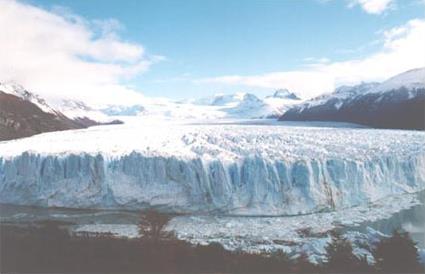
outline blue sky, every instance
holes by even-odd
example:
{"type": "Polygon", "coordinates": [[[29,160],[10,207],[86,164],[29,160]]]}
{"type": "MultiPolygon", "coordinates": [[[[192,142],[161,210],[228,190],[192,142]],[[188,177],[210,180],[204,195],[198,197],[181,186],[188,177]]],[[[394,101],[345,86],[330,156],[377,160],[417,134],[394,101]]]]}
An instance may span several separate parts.
{"type": "MultiPolygon", "coordinates": [[[[370,0],[388,2],[383,10],[368,10],[361,2],[366,0],[220,0],[142,0],[138,1],[72,0],[31,0],[22,3],[54,13],[65,13],[74,14],[89,21],[101,20],[115,22],[113,33],[122,41],[142,46],[145,57],[153,62],[148,68],[129,77],[120,78],[119,82],[127,87],[140,91],[149,96],[162,96],[174,98],[200,97],[218,92],[250,91],[264,96],[277,88],[298,88],[298,85],[275,79],[274,73],[311,71],[317,65],[322,66],[367,59],[375,54],[385,51],[385,32],[405,26],[410,20],[423,20],[425,16],[425,5],[423,0],[370,0]],[[256,79],[265,75],[267,79],[256,79]]],[[[318,85],[319,92],[308,91],[311,87],[293,90],[307,96],[331,90],[332,84],[318,85]]],[[[375,74],[371,80],[383,78],[386,74],[375,74]]],[[[347,81],[367,80],[361,78],[347,81]]]]}

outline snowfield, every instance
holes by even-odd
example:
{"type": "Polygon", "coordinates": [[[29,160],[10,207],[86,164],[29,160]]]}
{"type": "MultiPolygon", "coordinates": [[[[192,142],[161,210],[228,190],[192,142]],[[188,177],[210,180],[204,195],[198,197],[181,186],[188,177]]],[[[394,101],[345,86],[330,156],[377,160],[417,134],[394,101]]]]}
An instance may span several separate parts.
{"type": "Polygon", "coordinates": [[[0,142],[0,203],[83,208],[125,208],[129,209],[156,207],[173,212],[211,212],[242,215],[275,215],[308,213],[366,204],[394,194],[411,193],[425,189],[425,133],[416,131],[381,130],[361,128],[317,127],[305,123],[245,124],[199,124],[183,122],[135,119],[123,125],[93,127],[88,129],[49,133],[18,140],[0,142]]]}

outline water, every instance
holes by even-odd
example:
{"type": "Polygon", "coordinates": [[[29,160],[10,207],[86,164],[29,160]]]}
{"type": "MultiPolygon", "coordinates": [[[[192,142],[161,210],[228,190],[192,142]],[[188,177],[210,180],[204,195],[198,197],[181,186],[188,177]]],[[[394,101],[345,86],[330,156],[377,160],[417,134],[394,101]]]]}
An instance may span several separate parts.
{"type": "Polygon", "coordinates": [[[7,223],[22,224],[31,223],[43,220],[50,220],[66,222],[72,225],[105,224],[138,224],[140,212],[134,211],[110,210],[80,209],[54,208],[48,208],[27,206],[23,206],[4,204],[0,204],[0,221],[3,223],[7,223]]]}
{"type": "MultiPolygon", "coordinates": [[[[55,208],[49,208],[22,206],[4,204],[0,204],[0,222],[4,224],[7,223],[24,225],[43,220],[50,220],[59,221],[67,223],[70,229],[74,231],[86,231],[111,232],[119,236],[126,236],[137,237],[137,227],[141,213],[137,211],[113,210],[77,209],[55,208]]],[[[367,228],[370,227],[385,234],[389,234],[395,229],[403,229],[409,232],[420,248],[425,248],[425,191],[418,194],[418,198],[421,203],[412,207],[393,214],[388,218],[378,220],[373,222],[369,221],[364,222],[359,225],[345,227],[344,231],[355,231],[366,232],[367,228]]],[[[259,221],[263,217],[251,217],[259,221]]]]}
{"type": "Polygon", "coordinates": [[[364,233],[367,227],[371,227],[383,233],[387,234],[391,234],[393,230],[398,229],[403,229],[409,232],[414,241],[418,242],[418,247],[425,248],[425,191],[421,191],[423,192],[418,193],[418,198],[421,204],[417,205],[405,210],[402,210],[394,214],[390,218],[372,222],[366,222],[356,229],[364,233]]]}

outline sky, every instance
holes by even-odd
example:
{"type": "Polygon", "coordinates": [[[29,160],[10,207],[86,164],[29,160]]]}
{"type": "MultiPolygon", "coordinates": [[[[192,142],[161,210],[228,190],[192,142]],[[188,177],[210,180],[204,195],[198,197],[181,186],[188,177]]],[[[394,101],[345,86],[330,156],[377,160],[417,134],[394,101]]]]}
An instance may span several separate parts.
{"type": "Polygon", "coordinates": [[[381,81],[409,69],[425,66],[425,0],[162,0],[124,0],[120,1],[88,0],[0,0],[0,81],[15,81],[43,95],[76,98],[94,102],[131,103],[143,96],[154,97],[168,97],[174,99],[206,97],[216,93],[251,92],[259,96],[265,96],[280,88],[287,88],[306,99],[328,92],[341,85],[351,85],[366,81],[381,81]]]}

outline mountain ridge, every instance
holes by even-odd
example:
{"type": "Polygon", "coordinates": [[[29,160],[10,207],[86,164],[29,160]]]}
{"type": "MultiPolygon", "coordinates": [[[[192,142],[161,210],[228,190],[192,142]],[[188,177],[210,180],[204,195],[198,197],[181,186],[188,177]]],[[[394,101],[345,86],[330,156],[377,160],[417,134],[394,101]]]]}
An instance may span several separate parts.
{"type": "Polygon", "coordinates": [[[278,119],[282,121],[330,121],[355,123],[380,128],[408,129],[425,130],[425,68],[420,68],[407,71],[392,77],[385,81],[379,84],[375,83],[364,83],[350,87],[341,87],[336,89],[333,93],[320,96],[312,99],[302,104],[292,107],[278,119]]]}
{"type": "Polygon", "coordinates": [[[105,124],[112,124],[121,123],[118,120],[108,121],[95,111],[91,109],[82,102],[62,100],[61,105],[57,106],[52,106],[44,99],[38,95],[27,90],[20,85],[13,83],[0,83],[0,140],[7,140],[31,136],[39,133],[65,130],[86,128],[90,126],[105,124]],[[94,120],[95,115],[98,119],[94,120]]]}

